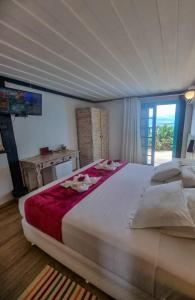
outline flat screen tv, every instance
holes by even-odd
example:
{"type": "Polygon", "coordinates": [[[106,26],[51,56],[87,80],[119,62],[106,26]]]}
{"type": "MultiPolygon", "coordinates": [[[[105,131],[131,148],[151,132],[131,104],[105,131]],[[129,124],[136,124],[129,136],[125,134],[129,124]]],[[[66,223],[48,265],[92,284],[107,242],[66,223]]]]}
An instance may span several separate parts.
{"type": "Polygon", "coordinates": [[[0,113],[8,113],[13,114],[17,116],[38,115],[42,115],[42,96],[41,94],[24,91],[8,88],[0,87],[0,113]]]}

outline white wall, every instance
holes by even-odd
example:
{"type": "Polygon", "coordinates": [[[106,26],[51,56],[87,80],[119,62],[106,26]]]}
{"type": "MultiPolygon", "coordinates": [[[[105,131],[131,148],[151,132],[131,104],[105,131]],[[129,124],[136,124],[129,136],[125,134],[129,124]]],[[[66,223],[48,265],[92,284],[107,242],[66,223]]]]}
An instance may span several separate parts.
{"type": "MultiPolygon", "coordinates": [[[[35,155],[39,153],[39,147],[46,146],[52,147],[56,145],[63,144],[67,145],[68,148],[73,149],[78,149],[77,144],[76,119],[75,114],[75,108],[80,107],[96,106],[86,102],[67,98],[48,93],[42,92],[43,112],[42,116],[29,116],[26,118],[21,117],[15,118],[13,116],[13,125],[19,158],[20,159],[35,155]]],[[[0,204],[12,198],[11,191],[13,189],[6,154],[2,154],[0,157],[0,204]]],[[[7,83],[5,86],[14,88],[37,92],[38,91],[7,83]]]]}
{"type": "MultiPolygon", "coordinates": [[[[77,100],[67,98],[48,93],[42,92],[42,116],[28,116],[27,118],[19,117],[12,117],[14,131],[17,147],[19,159],[30,157],[39,154],[39,147],[47,146],[52,147],[61,144],[65,144],[69,148],[74,149],[78,149],[77,140],[75,108],[82,107],[97,106],[108,110],[109,114],[109,154],[110,158],[115,159],[121,158],[122,129],[123,125],[123,101],[117,101],[102,103],[97,105],[77,100]]],[[[0,156],[0,204],[12,198],[11,192],[13,188],[6,155],[5,153],[0,156]]],[[[6,86],[13,88],[37,92],[38,91],[24,87],[18,86],[13,84],[7,83],[6,86]]]]}
{"type": "Polygon", "coordinates": [[[98,104],[98,106],[107,110],[108,110],[109,116],[109,155],[111,159],[120,159],[121,157],[122,134],[123,130],[123,101],[118,100],[118,101],[107,102],[98,104]]]}

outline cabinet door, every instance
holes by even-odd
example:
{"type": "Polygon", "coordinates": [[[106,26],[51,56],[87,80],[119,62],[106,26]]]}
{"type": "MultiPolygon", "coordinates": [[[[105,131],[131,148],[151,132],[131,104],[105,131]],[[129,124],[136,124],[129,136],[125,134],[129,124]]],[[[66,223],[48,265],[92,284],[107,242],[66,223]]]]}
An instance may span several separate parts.
{"type": "Polygon", "coordinates": [[[93,151],[92,144],[93,146],[92,135],[92,128],[91,112],[90,108],[86,108],[88,109],[78,109],[76,110],[77,118],[77,129],[78,139],[78,143],[80,154],[80,166],[82,167],[92,162],[93,160],[93,151]]]}
{"type": "Polygon", "coordinates": [[[92,123],[92,130],[93,148],[93,159],[94,161],[102,158],[102,153],[101,138],[101,134],[100,117],[101,119],[100,113],[100,109],[94,108],[91,109],[92,119],[91,117],[92,123]]]}
{"type": "Polygon", "coordinates": [[[101,153],[102,153],[101,157],[104,159],[108,159],[109,153],[109,140],[108,135],[109,137],[108,128],[108,115],[107,111],[103,110],[101,110],[101,153]]]}

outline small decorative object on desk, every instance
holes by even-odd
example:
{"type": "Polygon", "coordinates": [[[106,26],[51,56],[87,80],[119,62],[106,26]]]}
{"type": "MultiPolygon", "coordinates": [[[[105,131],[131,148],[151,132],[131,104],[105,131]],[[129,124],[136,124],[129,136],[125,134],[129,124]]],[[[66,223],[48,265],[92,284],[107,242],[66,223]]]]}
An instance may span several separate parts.
{"type": "Polygon", "coordinates": [[[61,144],[52,148],[53,152],[58,152],[62,151],[67,150],[67,146],[63,145],[65,144],[61,144]]]}
{"type": "Polygon", "coordinates": [[[53,151],[49,150],[49,147],[43,147],[41,148],[40,149],[40,155],[45,155],[53,153],[51,152],[53,151]]]}
{"type": "Polygon", "coordinates": [[[60,150],[66,150],[67,147],[63,144],[62,144],[59,146],[60,150]]]}
{"type": "Polygon", "coordinates": [[[117,161],[110,160],[106,160],[102,162],[98,164],[97,164],[95,168],[97,169],[101,169],[111,171],[115,170],[122,165],[117,161]]]}
{"type": "Polygon", "coordinates": [[[74,176],[73,180],[67,180],[63,183],[61,185],[62,187],[67,188],[72,188],[72,189],[77,191],[78,192],[83,192],[88,190],[91,185],[96,184],[100,177],[91,177],[87,174],[83,175],[84,174],[80,174],[76,176],[74,176]]]}

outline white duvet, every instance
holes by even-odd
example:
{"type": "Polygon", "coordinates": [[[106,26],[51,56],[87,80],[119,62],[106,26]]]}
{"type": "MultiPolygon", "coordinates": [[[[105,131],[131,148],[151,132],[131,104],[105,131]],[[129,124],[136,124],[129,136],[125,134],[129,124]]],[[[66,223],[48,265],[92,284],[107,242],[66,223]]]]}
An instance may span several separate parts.
{"type": "MultiPolygon", "coordinates": [[[[195,241],[180,239],[163,235],[159,230],[153,229],[129,229],[129,217],[131,213],[135,211],[140,195],[145,187],[149,185],[150,179],[154,172],[153,167],[133,164],[129,164],[112,176],[90,194],[65,215],[62,221],[62,231],[63,243],[100,265],[151,294],[158,293],[157,287],[162,287],[164,284],[182,290],[188,293],[189,289],[185,286],[190,287],[190,294],[195,294],[195,261],[194,257],[195,249],[195,241]],[[164,274],[170,275],[165,277],[164,274]]],[[[23,197],[20,201],[20,210],[23,215],[23,203],[27,197],[23,197]]]]}

